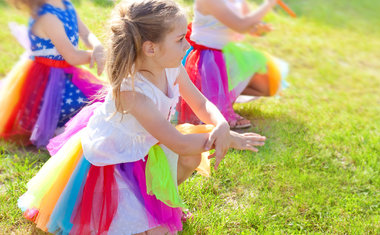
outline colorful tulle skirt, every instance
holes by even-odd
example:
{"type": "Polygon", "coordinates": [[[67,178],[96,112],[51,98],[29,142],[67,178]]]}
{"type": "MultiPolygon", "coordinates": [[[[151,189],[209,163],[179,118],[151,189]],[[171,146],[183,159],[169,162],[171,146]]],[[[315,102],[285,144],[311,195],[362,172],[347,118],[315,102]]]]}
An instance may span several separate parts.
{"type": "Polygon", "coordinates": [[[39,147],[46,146],[51,138],[52,138],[57,127],[61,127],[73,116],[88,102],[93,99],[98,91],[103,87],[102,82],[97,79],[88,71],[70,65],[64,61],[53,60],[35,56],[34,60],[26,58],[21,59],[13,68],[2,83],[0,94],[0,105],[1,109],[0,116],[0,138],[17,142],[26,145],[31,143],[39,147]]]}
{"type": "MultiPolygon", "coordinates": [[[[169,232],[173,233],[182,230],[182,208],[186,206],[179,196],[178,192],[176,174],[176,161],[170,160],[164,145],[154,145],[147,156],[140,161],[104,166],[96,166],[87,161],[81,146],[81,134],[93,113],[100,103],[95,103],[81,110],[73,119],[68,122],[64,133],[52,139],[47,147],[53,156],[46,162],[37,174],[27,183],[27,192],[19,198],[18,205],[22,210],[25,218],[34,222],[42,230],[57,234],[131,234],[143,232],[158,226],[166,227],[169,232]]],[[[182,125],[177,128],[184,133],[203,133],[212,131],[212,126],[206,125],[198,126],[182,125]]]]}
{"type": "MultiPolygon", "coordinates": [[[[269,91],[271,96],[277,94],[281,89],[281,85],[286,85],[285,78],[288,72],[288,65],[287,63],[264,52],[259,51],[251,45],[247,43],[230,42],[221,50],[210,48],[197,44],[189,39],[189,34],[191,34],[191,26],[189,26],[187,38],[192,46],[191,52],[187,55],[185,67],[190,78],[195,85],[209,101],[215,104],[228,121],[235,121],[240,118],[234,111],[232,106],[237,97],[242,93],[247,86],[249,82],[256,73],[268,75],[269,91]]],[[[186,123],[199,124],[201,122],[192,111],[185,101],[181,98],[178,108],[178,123],[186,123]]]]}

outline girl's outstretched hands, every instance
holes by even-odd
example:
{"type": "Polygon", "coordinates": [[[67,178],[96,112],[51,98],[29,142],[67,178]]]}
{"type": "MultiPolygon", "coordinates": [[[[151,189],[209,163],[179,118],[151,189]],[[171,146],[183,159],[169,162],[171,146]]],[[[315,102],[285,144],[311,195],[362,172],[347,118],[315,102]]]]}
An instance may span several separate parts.
{"type": "Polygon", "coordinates": [[[215,144],[215,153],[209,156],[208,158],[214,158],[216,159],[214,167],[216,171],[218,169],[217,168],[220,163],[223,159],[227,152],[228,148],[233,148],[241,150],[249,150],[254,152],[258,152],[258,149],[254,146],[263,146],[265,142],[266,138],[266,137],[260,135],[255,133],[246,133],[240,134],[236,132],[232,131],[230,131],[230,133],[225,136],[225,140],[229,140],[229,144],[227,150],[224,152],[220,152],[220,149],[217,155],[217,149],[215,144]]]}
{"type": "Polygon", "coordinates": [[[96,62],[97,65],[97,72],[99,76],[100,76],[104,69],[106,60],[105,50],[103,46],[100,44],[93,48],[92,55],[91,53],[90,68],[92,68],[96,62]]]}
{"type": "Polygon", "coordinates": [[[254,27],[250,30],[250,34],[253,36],[261,36],[266,34],[267,33],[272,31],[273,29],[271,25],[264,22],[261,22],[257,24],[253,26],[254,27]]]}
{"type": "Polygon", "coordinates": [[[205,148],[206,150],[210,150],[214,145],[215,151],[209,158],[215,157],[216,159],[215,166],[214,166],[216,170],[219,164],[226,154],[230,146],[231,141],[230,132],[230,128],[227,122],[223,122],[223,124],[216,126],[210,134],[209,137],[208,141],[206,143],[205,148]]]}
{"type": "Polygon", "coordinates": [[[263,146],[265,142],[266,138],[266,137],[260,135],[255,133],[245,133],[241,134],[231,131],[231,135],[232,139],[230,147],[241,150],[248,150],[256,152],[258,152],[258,149],[253,146],[263,146]]]}

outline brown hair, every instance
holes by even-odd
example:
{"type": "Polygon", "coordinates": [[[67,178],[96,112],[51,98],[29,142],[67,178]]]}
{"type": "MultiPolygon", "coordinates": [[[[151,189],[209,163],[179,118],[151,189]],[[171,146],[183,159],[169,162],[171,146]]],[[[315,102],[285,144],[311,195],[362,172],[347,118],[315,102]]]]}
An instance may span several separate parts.
{"type": "Polygon", "coordinates": [[[110,32],[108,49],[107,68],[108,78],[112,88],[112,93],[115,100],[116,109],[120,112],[122,108],[120,94],[120,89],[123,79],[129,77],[132,79],[132,87],[134,83],[134,77],[136,73],[137,64],[137,60],[142,54],[142,44],[146,41],[150,41],[154,43],[158,43],[163,40],[165,35],[173,29],[174,18],[183,14],[179,7],[174,1],[168,0],[134,0],[132,1],[124,1],[117,5],[112,15],[113,17],[110,22],[110,32]]]}
{"type": "Polygon", "coordinates": [[[23,10],[27,10],[32,17],[35,17],[37,13],[38,8],[42,6],[46,1],[47,0],[7,0],[9,3],[18,9],[23,10]]]}

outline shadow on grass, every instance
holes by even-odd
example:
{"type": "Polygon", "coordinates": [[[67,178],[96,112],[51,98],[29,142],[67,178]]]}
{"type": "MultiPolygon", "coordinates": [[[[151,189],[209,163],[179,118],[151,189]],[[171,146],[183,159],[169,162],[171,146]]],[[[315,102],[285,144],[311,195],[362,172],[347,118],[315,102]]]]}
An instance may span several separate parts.
{"type": "Polygon", "coordinates": [[[253,163],[257,161],[275,162],[280,161],[286,161],[293,157],[291,156],[299,155],[298,151],[303,150],[305,156],[314,154],[315,149],[315,145],[309,142],[313,140],[313,133],[311,133],[307,124],[301,120],[297,120],[296,115],[292,116],[279,109],[272,112],[263,111],[263,107],[269,105],[264,101],[253,102],[246,104],[234,106],[235,111],[242,116],[250,120],[253,125],[251,128],[240,131],[238,132],[252,132],[257,133],[266,137],[266,141],[264,146],[258,147],[259,153],[254,155],[258,157],[248,158],[253,163]]]}

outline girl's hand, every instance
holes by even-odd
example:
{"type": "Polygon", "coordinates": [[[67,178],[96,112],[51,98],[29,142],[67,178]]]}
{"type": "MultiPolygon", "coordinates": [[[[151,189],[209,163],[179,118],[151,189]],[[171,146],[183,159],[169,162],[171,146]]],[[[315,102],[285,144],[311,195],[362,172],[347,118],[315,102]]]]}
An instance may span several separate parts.
{"type": "Polygon", "coordinates": [[[269,32],[271,32],[273,28],[272,27],[270,24],[266,24],[265,22],[261,22],[257,24],[251,29],[253,30],[250,30],[250,34],[254,36],[260,36],[264,35],[269,32]]]}
{"type": "Polygon", "coordinates": [[[266,139],[266,137],[260,135],[255,133],[245,133],[241,134],[231,131],[231,135],[232,139],[230,147],[241,150],[249,150],[254,152],[258,152],[258,149],[253,146],[263,146],[266,139]]]}
{"type": "Polygon", "coordinates": [[[266,0],[267,4],[268,3],[273,7],[277,4],[277,0],[266,0]]]}
{"type": "Polygon", "coordinates": [[[224,122],[223,124],[216,126],[210,134],[209,137],[208,141],[206,143],[205,148],[206,150],[210,150],[214,145],[215,148],[215,152],[211,155],[208,157],[211,158],[215,157],[216,161],[214,166],[215,170],[219,167],[218,166],[226,154],[230,146],[231,142],[230,128],[227,122],[224,122]]]}
{"type": "Polygon", "coordinates": [[[102,45],[100,45],[102,44],[95,46],[92,52],[90,62],[90,68],[93,68],[95,62],[97,65],[97,72],[100,76],[103,71],[105,66],[106,57],[105,56],[105,51],[102,45]]]}

